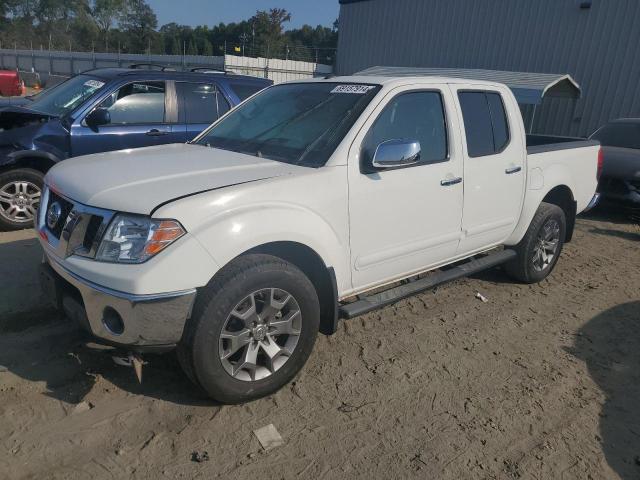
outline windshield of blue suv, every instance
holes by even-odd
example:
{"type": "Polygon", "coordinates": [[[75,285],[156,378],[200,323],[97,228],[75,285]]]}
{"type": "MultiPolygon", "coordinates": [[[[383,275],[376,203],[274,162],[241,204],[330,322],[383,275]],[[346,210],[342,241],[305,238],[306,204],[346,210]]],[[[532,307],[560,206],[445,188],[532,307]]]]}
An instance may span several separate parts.
{"type": "Polygon", "coordinates": [[[319,167],[324,165],[362,112],[379,90],[380,86],[372,85],[323,82],[278,85],[267,89],[238,107],[196,139],[193,143],[303,166],[319,167]]]}
{"type": "Polygon", "coordinates": [[[39,112],[54,116],[61,116],[72,111],[99,90],[104,87],[105,82],[99,78],[88,75],[78,75],[50,89],[44,91],[35,97],[29,108],[39,112]]]}

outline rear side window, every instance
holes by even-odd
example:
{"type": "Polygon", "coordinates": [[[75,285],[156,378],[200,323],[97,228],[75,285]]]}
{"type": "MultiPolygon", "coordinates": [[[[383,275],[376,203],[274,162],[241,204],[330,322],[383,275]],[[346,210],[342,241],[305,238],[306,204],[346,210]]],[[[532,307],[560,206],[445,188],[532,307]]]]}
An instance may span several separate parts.
{"type": "Polygon", "coordinates": [[[506,114],[501,96],[497,93],[487,92],[468,92],[460,91],[458,95],[462,110],[467,141],[468,153],[470,157],[478,157],[496,154],[502,151],[510,141],[509,130],[506,114]]]}
{"type": "Polygon", "coordinates": [[[228,111],[230,107],[229,104],[215,84],[207,83],[187,83],[181,82],[177,84],[179,90],[179,94],[183,100],[183,105],[185,117],[185,123],[190,124],[211,124],[228,111]]]}
{"type": "Polygon", "coordinates": [[[401,94],[391,100],[376,120],[365,138],[363,148],[363,158],[365,162],[371,162],[378,145],[386,141],[399,139],[419,141],[421,149],[420,163],[425,164],[446,161],[448,148],[443,102],[439,92],[426,91],[401,94]]]}
{"type": "Polygon", "coordinates": [[[495,152],[500,152],[506,147],[509,141],[509,132],[506,114],[501,96],[497,93],[487,93],[486,95],[491,114],[493,129],[494,146],[495,152]]]}
{"type": "Polygon", "coordinates": [[[230,86],[233,91],[238,97],[242,101],[250,97],[265,87],[260,85],[256,85],[239,83],[231,83],[230,86]]]}

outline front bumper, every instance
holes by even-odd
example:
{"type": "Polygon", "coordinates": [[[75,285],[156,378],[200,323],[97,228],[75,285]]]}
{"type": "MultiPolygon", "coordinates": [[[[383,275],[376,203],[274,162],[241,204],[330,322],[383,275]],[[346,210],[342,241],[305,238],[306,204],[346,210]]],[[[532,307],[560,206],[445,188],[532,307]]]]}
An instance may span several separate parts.
{"type": "Polygon", "coordinates": [[[121,346],[137,350],[159,350],[172,348],[181,339],[185,323],[190,317],[196,294],[196,289],[174,292],[149,295],[134,295],[109,289],[93,283],[74,274],[49,256],[45,254],[45,260],[41,266],[40,276],[43,289],[54,304],[91,333],[97,340],[110,345],[121,346]]]}

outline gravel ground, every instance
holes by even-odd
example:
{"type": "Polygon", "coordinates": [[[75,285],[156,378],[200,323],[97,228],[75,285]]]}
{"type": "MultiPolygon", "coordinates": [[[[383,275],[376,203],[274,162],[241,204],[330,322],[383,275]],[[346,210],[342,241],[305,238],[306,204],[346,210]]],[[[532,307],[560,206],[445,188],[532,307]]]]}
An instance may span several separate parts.
{"type": "Polygon", "coordinates": [[[0,478],[76,479],[141,478],[319,478],[638,479],[640,472],[640,228],[620,216],[602,212],[578,220],[574,242],[567,246],[553,275],[541,284],[528,286],[512,282],[497,269],[409,299],[379,311],[341,324],[336,336],[320,337],[310,361],[296,380],[273,396],[241,406],[218,406],[185,380],[173,355],[149,356],[142,385],[138,385],[131,369],[114,365],[108,353],[85,345],[81,332],[45,307],[37,291],[35,269],[41,255],[31,232],[0,235],[0,298],[0,426],[0,478]],[[264,452],[252,431],[273,423],[285,444],[264,452]],[[474,298],[479,291],[489,300],[487,304],[474,298]]]}

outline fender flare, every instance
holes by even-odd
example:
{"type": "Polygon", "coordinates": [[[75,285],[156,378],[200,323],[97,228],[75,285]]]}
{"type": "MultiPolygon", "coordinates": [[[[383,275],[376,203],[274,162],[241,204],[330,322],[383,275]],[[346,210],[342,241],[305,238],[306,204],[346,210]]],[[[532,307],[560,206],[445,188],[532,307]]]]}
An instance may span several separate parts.
{"type": "Polygon", "coordinates": [[[319,214],[303,206],[280,202],[266,202],[259,205],[251,204],[225,211],[210,218],[191,233],[195,236],[219,265],[223,266],[242,253],[269,243],[286,241],[298,243],[306,246],[317,253],[327,267],[333,267],[339,290],[346,290],[350,284],[349,263],[347,253],[348,247],[329,223],[324,220],[319,214]],[[271,212],[270,218],[279,220],[264,229],[262,220],[267,216],[267,212],[271,212]]]}
{"type": "Polygon", "coordinates": [[[2,160],[1,165],[3,167],[17,165],[21,160],[28,159],[40,159],[55,164],[62,160],[62,159],[51,153],[38,150],[18,150],[10,153],[2,160]]]}
{"type": "Polygon", "coordinates": [[[568,167],[556,164],[548,167],[543,170],[543,181],[539,188],[533,188],[527,186],[525,201],[522,208],[519,222],[509,238],[505,241],[505,245],[511,246],[519,243],[524,236],[537,210],[544,199],[553,189],[563,186],[569,190],[575,201],[575,195],[573,187],[572,189],[573,182],[571,174],[568,167]]]}

